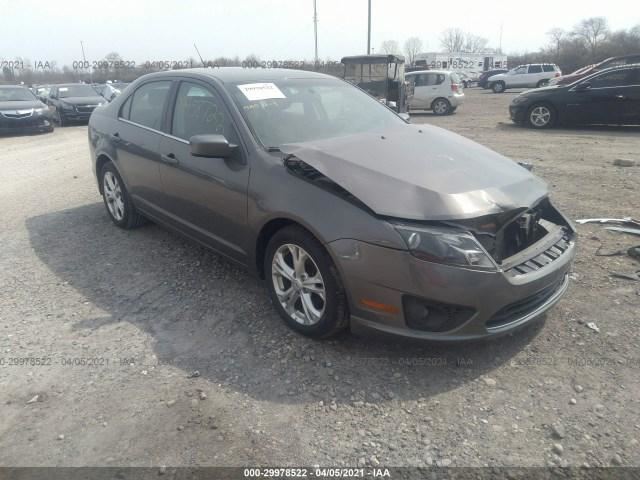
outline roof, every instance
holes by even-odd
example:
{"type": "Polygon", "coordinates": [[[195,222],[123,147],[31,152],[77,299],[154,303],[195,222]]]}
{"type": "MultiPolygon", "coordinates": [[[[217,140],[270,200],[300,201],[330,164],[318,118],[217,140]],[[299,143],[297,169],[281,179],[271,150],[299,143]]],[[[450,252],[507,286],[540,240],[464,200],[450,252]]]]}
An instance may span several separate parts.
{"type": "Polygon", "coordinates": [[[367,64],[384,63],[404,63],[405,60],[403,56],[399,55],[385,54],[377,54],[373,55],[347,56],[341,59],[341,63],[356,63],[367,64]]]}
{"type": "Polygon", "coordinates": [[[232,67],[217,67],[213,68],[200,68],[173,70],[164,71],[150,74],[156,76],[170,76],[195,74],[215,78],[223,83],[275,81],[280,80],[300,78],[335,79],[335,77],[317,72],[293,69],[275,68],[254,68],[232,67]]]}
{"type": "Polygon", "coordinates": [[[28,88],[24,85],[0,85],[0,89],[5,88],[28,88]]]}
{"type": "Polygon", "coordinates": [[[409,72],[405,73],[405,76],[413,75],[418,74],[434,73],[437,74],[444,74],[457,73],[449,70],[438,70],[432,69],[434,70],[428,69],[430,70],[416,70],[409,72]]]}

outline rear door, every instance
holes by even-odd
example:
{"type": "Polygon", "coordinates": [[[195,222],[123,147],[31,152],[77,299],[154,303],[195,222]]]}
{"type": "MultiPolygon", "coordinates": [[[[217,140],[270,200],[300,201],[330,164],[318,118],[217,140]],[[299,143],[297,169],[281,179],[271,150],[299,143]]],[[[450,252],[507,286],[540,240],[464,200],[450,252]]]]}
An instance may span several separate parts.
{"type": "Polygon", "coordinates": [[[247,193],[250,170],[233,119],[222,97],[211,85],[192,79],[182,79],[177,86],[174,97],[171,101],[172,111],[168,118],[169,134],[163,137],[160,144],[162,162],[160,169],[164,192],[162,204],[163,213],[169,221],[186,233],[242,263],[246,263],[247,193]],[[189,139],[198,134],[220,134],[225,136],[229,143],[239,145],[231,158],[210,158],[196,157],[191,154],[189,139]]]}
{"type": "Polygon", "coordinates": [[[160,155],[158,150],[162,134],[161,130],[166,113],[168,96],[172,84],[172,80],[158,80],[144,83],[135,90],[127,99],[120,109],[117,122],[114,123],[110,132],[110,140],[114,145],[117,152],[117,164],[129,191],[137,205],[144,210],[157,210],[162,194],[159,169],[160,155]]]}
{"type": "Polygon", "coordinates": [[[631,97],[633,88],[630,82],[633,70],[627,69],[608,72],[584,80],[570,89],[571,96],[567,108],[567,115],[570,121],[577,123],[606,124],[627,122],[629,117],[633,116],[632,108],[633,104],[631,97]],[[580,86],[588,88],[583,90],[580,86]]]}
{"type": "Polygon", "coordinates": [[[528,73],[526,76],[526,82],[523,86],[532,88],[537,86],[539,82],[545,78],[542,65],[538,64],[530,65],[529,64],[528,73]]]}

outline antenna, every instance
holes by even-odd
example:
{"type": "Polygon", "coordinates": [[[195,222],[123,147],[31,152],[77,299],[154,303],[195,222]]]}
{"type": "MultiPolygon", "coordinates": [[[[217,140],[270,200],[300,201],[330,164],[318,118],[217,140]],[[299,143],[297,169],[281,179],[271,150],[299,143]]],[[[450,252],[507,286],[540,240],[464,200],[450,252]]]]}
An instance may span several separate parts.
{"type": "Polygon", "coordinates": [[[202,63],[203,67],[205,67],[205,63],[195,43],[194,42],[194,47],[202,63]]]}
{"type": "MultiPolygon", "coordinates": [[[[82,39],[80,42],[81,46],[83,61],[83,69],[87,64],[86,58],[85,56],[85,52],[84,47],[82,39]]],[[[91,69],[89,70],[90,76],[90,82],[93,83],[92,76],[92,71],[91,69]]]]}
{"type": "Polygon", "coordinates": [[[317,25],[318,21],[316,0],[313,0],[314,16],[313,18],[314,22],[314,28],[315,50],[315,61],[316,67],[317,69],[318,61],[318,42],[317,25]]]}
{"type": "Polygon", "coordinates": [[[371,0],[368,0],[368,27],[367,48],[367,55],[371,55],[371,0]]]}

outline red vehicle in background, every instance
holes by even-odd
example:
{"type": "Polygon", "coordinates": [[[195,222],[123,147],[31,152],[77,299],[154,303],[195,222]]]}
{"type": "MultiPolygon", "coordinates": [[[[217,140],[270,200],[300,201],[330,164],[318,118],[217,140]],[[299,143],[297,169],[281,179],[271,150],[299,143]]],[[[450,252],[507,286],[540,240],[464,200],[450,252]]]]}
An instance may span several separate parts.
{"type": "Polygon", "coordinates": [[[640,54],[629,55],[616,57],[611,57],[599,63],[585,66],[570,74],[554,78],[549,81],[549,85],[568,85],[580,79],[597,72],[608,68],[632,64],[640,63],[640,54]]]}

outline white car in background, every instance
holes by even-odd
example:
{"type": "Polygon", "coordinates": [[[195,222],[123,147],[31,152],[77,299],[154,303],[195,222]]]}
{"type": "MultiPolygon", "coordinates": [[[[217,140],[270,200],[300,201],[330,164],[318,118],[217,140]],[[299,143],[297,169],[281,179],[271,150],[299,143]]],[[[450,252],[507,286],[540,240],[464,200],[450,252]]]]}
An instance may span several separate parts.
{"type": "Polygon", "coordinates": [[[406,81],[410,82],[413,87],[414,93],[409,108],[413,110],[431,110],[437,115],[446,115],[454,112],[463,102],[464,98],[464,94],[461,80],[455,72],[440,70],[425,70],[423,71],[416,71],[405,74],[406,81]]]}
{"type": "Polygon", "coordinates": [[[522,65],[512,69],[505,73],[492,76],[488,80],[488,86],[496,93],[501,93],[510,88],[539,88],[548,84],[550,79],[561,76],[562,72],[558,66],[554,64],[540,64],[534,64],[522,65]]]}

